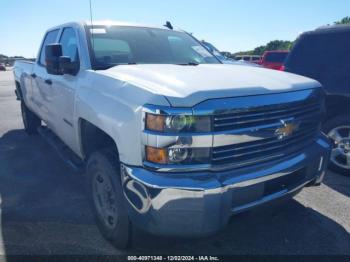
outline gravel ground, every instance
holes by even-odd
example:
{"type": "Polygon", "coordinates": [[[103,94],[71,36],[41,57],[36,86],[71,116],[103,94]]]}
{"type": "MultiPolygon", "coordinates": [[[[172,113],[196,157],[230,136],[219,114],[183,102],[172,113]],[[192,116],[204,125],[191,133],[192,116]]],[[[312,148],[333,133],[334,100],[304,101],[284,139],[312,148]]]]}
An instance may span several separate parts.
{"type": "MultiPolygon", "coordinates": [[[[78,255],[97,254],[109,255],[121,253],[103,239],[94,223],[85,195],[83,177],[68,169],[56,154],[39,136],[29,137],[24,133],[21,121],[19,102],[15,100],[12,72],[0,72],[0,198],[1,202],[0,235],[0,254],[74,254],[78,255]]],[[[151,254],[211,254],[215,255],[236,254],[331,254],[350,255],[350,178],[340,176],[328,171],[324,185],[318,187],[306,188],[296,197],[275,208],[268,208],[252,211],[233,217],[227,228],[217,236],[201,239],[180,239],[155,237],[141,232],[135,232],[134,247],[127,253],[144,255],[151,254]]]]}

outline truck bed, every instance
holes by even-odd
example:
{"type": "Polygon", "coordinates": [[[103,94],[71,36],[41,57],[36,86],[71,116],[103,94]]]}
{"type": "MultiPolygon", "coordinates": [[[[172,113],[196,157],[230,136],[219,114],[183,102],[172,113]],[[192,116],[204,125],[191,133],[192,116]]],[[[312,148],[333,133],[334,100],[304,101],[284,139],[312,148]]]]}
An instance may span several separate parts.
{"type": "Polygon", "coordinates": [[[26,80],[30,79],[33,72],[35,62],[24,60],[19,60],[15,62],[13,71],[14,73],[14,77],[16,82],[16,95],[18,100],[22,99],[20,98],[21,94],[23,94],[23,89],[27,88],[26,87],[26,80]],[[19,85],[21,85],[20,86],[22,90],[19,90],[19,85]],[[18,86],[17,83],[19,83],[19,84],[18,86]]]}

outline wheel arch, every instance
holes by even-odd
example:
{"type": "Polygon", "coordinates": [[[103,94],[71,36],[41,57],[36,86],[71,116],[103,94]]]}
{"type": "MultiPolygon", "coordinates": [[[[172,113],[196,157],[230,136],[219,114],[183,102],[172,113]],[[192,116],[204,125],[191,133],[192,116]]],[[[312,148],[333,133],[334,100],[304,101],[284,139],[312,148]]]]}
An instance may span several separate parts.
{"type": "Polygon", "coordinates": [[[119,152],[117,143],[113,137],[105,131],[98,127],[98,126],[83,118],[79,118],[79,127],[80,149],[81,153],[84,160],[87,160],[91,154],[99,150],[110,147],[114,148],[119,158],[119,152]]]}
{"type": "Polygon", "coordinates": [[[17,99],[17,100],[22,101],[23,101],[23,95],[21,87],[21,83],[17,80],[15,80],[15,89],[16,87],[15,91],[17,99]]]}

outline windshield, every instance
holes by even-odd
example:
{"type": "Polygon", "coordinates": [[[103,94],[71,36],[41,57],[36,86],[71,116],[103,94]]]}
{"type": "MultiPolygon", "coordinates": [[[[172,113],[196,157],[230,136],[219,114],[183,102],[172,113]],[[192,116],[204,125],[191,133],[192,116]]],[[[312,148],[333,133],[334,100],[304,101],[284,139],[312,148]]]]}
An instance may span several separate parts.
{"type": "Polygon", "coordinates": [[[94,69],[104,69],[118,65],[135,64],[175,64],[188,65],[221,63],[197,41],[192,37],[184,33],[170,30],[138,27],[120,26],[110,26],[108,27],[101,27],[87,28],[88,38],[90,40],[92,63],[94,69]]]}

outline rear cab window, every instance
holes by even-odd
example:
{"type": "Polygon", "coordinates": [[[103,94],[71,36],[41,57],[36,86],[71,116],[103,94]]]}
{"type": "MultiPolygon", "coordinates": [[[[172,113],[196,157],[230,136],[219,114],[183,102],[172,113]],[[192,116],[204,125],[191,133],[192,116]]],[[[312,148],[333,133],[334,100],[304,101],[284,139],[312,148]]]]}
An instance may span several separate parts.
{"type": "Polygon", "coordinates": [[[284,63],[288,55],[288,53],[286,52],[278,52],[274,53],[267,53],[265,57],[265,61],[267,62],[278,63],[284,63]]]}

